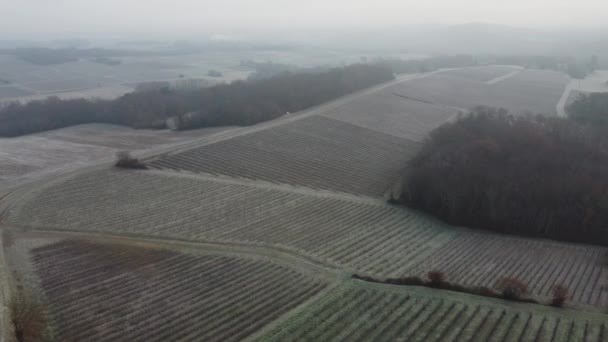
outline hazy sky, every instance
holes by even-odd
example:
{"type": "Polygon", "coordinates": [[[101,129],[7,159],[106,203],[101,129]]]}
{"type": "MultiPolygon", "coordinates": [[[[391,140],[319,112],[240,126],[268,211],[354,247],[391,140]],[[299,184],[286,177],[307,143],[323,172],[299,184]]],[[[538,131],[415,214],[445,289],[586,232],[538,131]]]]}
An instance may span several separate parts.
{"type": "Polygon", "coordinates": [[[102,32],[189,31],[200,31],[215,32],[232,29],[339,28],[376,28],[422,24],[452,24],[479,22],[535,27],[552,27],[561,26],[594,27],[607,26],[608,0],[392,0],[176,0],[0,0],[0,34],[4,40],[19,33],[55,33],[102,32]]]}

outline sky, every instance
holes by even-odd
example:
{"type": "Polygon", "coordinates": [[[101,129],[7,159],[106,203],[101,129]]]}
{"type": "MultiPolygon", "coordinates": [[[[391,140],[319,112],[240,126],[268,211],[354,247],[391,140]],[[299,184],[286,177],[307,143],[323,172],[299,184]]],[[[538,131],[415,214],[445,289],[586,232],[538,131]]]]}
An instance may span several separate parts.
{"type": "Polygon", "coordinates": [[[459,24],[474,22],[538,28],[576,27],[585,28],[607,27],[608,0],[375,0],[171,0],[0,0],[0,35],[3,40],[29,34],[58,34],[108,32],[161,32],[166,31],[219,33],[225,31],[308,29],[376,29],[416,25],[459,24]]]}

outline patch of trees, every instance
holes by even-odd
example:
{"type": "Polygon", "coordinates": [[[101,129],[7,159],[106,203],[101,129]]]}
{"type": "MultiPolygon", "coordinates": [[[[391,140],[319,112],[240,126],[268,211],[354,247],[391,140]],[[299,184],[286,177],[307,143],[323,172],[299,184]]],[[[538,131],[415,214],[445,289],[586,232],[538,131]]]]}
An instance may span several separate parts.
{"type": "Polygon", "coordinates": [[[30,63],[40,65],[47,65],[67,63],[78,60],[78,59],[74,54],[72,49],[60,49],[38,48],[17,48],[14,52],[15,56],[30,63]]]}
{"type": "Polygon", "coordinates": [[[589,94],[582,94],[572,103],[567,108],[569,118],[583,124],[600,125],[608,125],[608,93],[593,93],[589,94]]]}
{"type": "Polygon", "coordinates": [[[478,108],[472,113],[433,131],[416,157],[412,159],[405,174],[403,191],[399,200],[406,205],[428,212],[452,224],[500,232],[595,244],[608,245],[608,128],[581,124],[571,119],[511,116],[504,109],[478,108]]]}
{"type": "MultiPolygon", "coordinates": [[[[536,300],[528,297],[529,292],[527,284],[518,278],[512,277],[504,277],[499,279],[496,283],[493,288],[482,286],[466,286],[448,281],[445,273],[438,271],[429,271],[426,275],[426,280],[416,276],[408,276],[397,278],[377,278],[365,275],[353,274],[351,278],[368,282],[393,285],[406,286],[420,286],[452,291],[493,298],[499,298],[512,301],[541,304],[536,300]]],[[[552,289],[552,296],[547,305],[558,307],[563,307],[569,298],[570,291],[564,284],[555,284],[552,289]]]]}
{"type": "Polygon", "coordinates": [[[380,65],[358,64],[316,73],[284,73],[272,78],[256,81],[241,81],[200,89],[174,89],[164,84],[153,84],[123,96],[115,100],[88,100],[84,99],[64,100],[54,97],[22,104],[17,102],[8,104],[0,109],[0,136],[15,136],[86,123],[106,123],[127,125],[136,128],[167,128],[167,121],[173,121],[175,129],[189,129],[212,126],[233,125],[250,125],[282,116],[287,112],[294,112],[308,108],[367,87],[394,79],[392,71],[380,65]]]}

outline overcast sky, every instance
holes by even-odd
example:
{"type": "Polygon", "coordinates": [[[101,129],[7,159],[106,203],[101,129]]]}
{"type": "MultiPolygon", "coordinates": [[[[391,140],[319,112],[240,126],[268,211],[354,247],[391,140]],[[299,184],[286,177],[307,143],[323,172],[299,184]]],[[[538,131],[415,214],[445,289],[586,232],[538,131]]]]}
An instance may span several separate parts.
{"type": "Polygon", "coordinates": [[[608,0],[397,0],[179,0],[0,0],[0,33],[3,39],[9,39],[10,35],[40,33],[54,34],[61,33],[176,31],[193,31],[220,32],[224,30],[306,28],[325,28],[363,29],[426,24],[454,24],[478,22],[534,27],[598,27],[607,26],[608,0]]]}

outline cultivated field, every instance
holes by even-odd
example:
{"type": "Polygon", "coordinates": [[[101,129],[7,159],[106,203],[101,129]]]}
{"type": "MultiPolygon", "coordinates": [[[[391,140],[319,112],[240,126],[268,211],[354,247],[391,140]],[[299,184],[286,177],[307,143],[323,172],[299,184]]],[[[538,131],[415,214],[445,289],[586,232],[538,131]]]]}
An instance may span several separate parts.
{"type": "Polygon", "coordinates": [[[588,341],[599,342],[606,341],[608,337],[608,324],[602,315],[590,315],[577,312],[542,308],[531,308],[520,305],[505,305],[502,301],[486,300],[469,296],[457,296],[447,293],[442,296],[436,296],[426,291],[400,291],[387,287],[366,288],[359,285],[352,285],[337,289],[311,305],[302,313],[262,337],[259,341],[469,341],[588,341]]]}
{"type": "Polygon", "coordinates": [[[478,66],[474,67],[459,68],[457,69],[444,71],[442,74],[461,78],[474,81],[485,82],[490,82],[493,80],[503,77],[521,69],[520,67],[508,66],[478,66]]]}
{"type": "Polygon", "coordinates": [[[150,130],[135,130],[121,126],[98,124],[87,124],[13,138],[0,138],[0,188],[13,186],[25,181],[38,179],[44,176],[63,172],[106,160],[112,160],[116,152],[122,150],[141,150],[181,142],[222,132],[230,128],[216,128],[202,129],[185,132],[177,132],[150,130]]]}
{"type": "Polygon", "coordinates": [[[346,104],[323,113],[324,116],[394,136],[415,141],[422,141],[430,131],[457,115],[458,109],[440,105],[431,104],[403,97],[393,92],[393,87],[389,87],[379,92],[359,97],[346,104]]]}
{"type": "Polygon", "coordinates": [[[253,179],[370,196],[383,196],[399,176],[408,161],[417,150],[418,145],[414,142],[321,116],[310,116],[281,125],[199,147],[150,159],[147,164],[154,168],[180,170],[253,179]]]}
{"type": "Polygon", "coordinates": [[[32,250],[32,257],[49,309],[57,340],[138,341],[194,340],[217,341],[238,341],[250,335],[322,290],[326,283],[280,265],[265,261],[218,255],[196,255],[136,246],[98,243],[81,240],[68,240],[32,250]]]}
{"type": "Polygon", "coordinates": [[[59,340],[159,341],[172,340],[230,341],[248,339],[271,341],[608,341],[608,320],[604,312],[608,304],[608,248],[478,232],[445,224],[416,211],[387,204],[384,197],[394,186],[428,131],[454,117],[459,109],[481,104],[503,106],[515,111],[554,109],[563,89],[564,77],[548,71],[520,70],[505,67],[450,70],[404,78],[283,119],[215,134],[215,129],[184,132],[144,131],[104,125],[86,125],[0,141],[0,158],[5,185],[113,157],[115,151],[129,149],[147,152],[145,161],[153,170],[123,170],[106,165],[54,178],[19,189],[0,203],[1,229],[10,229],[18,241],[5,250],[13,277],[36,284],[48,302],[54,332],[59,340]],[[351,279],[352,274],[383,277],[425,276],[428,271],[444,271],[448,281],[461,285],[493,287],[501,277],[517,277],[529,286],[531,297],[547,304],[554,284],[564,284],[573,295],[564,309],[412,286],[394,286],[351,279]]]}
{"type": "Polygon", "coordinates": [[[6,219],[9,224],[44,229],[121,233],[195,241],[230,242],[290,250],[340,268],[365,275],[394,277],[422,275],[431,270],[444,271],[449,279],[461,284],[492,287],[501,277],[516,276],[527,283],[534,297],[545,299],[555,284],[564,283],[572,292],[575,304],[601,307],[608,304],[608,268],[602,259],[608,250],[604,248],[471,232],[448,226],[414,211],[385,205],[378,201],[261,183],[242,182],[147,171],[96,171],[63,181],[33,193],[19,205],[11,208],[13,214],[6,219]]]}
{"type": "Polygon", "coordinates": [[[559,72],[527,69],[511,77],[491,85],[457,76],[453,76],[446,72],[437,73],[411,82],[402,83],[394,88],[394,92],[403,96],[440,105],[445,105],[460,108],[467,109],[480,105],[506,108],[512,113],[518,114],[528,112],[551,115],[556,115],[556,106],[568,82],[568,77],[559,72]]]}
{"type": "Polygon", "coordinates": [[[604,262],[608,249],[600,247],[559,243],[547,241],[480,233],[466,232],[434,250],[432,256],[412,267],[407,273],[423,276],[429,269],[443,271],[450,281],[465,285],[493,287],[502,276],[512,276],[524,280],[528,285],[530,293],[539,298],[550,298],[553,284],[564,284],[571,292],[571,302],[600,307],[608,305],[608,265],[604,262]]]}

